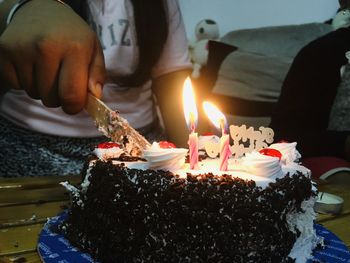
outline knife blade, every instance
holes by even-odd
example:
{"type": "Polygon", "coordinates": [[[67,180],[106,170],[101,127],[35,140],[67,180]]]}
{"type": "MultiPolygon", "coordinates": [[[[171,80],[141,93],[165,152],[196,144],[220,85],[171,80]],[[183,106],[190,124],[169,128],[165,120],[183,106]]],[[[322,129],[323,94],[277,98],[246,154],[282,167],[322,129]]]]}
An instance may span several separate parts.
{"type": "Polygon", "coordinates": [[[86,110],[94,120],[98,128],[102,133],[113,141],[124,146],[126,151],[131,155],[139,157],[143,155],[143,150],[147,149],[151,145],[141,134],[131,127],[127,120],[120,115],[118,111],[115,111],[111,109],[104,103],[99,99],[90,93],[88,93],[87,100],[85,107],[86,110]]]}

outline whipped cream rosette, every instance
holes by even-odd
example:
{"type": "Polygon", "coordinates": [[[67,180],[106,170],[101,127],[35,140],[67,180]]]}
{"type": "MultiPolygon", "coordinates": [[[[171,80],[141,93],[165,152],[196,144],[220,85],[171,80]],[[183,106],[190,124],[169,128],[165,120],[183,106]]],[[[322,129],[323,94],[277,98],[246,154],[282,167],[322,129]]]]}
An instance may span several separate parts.
{"type": "Polygon", "coordinates": [[[309,169],[303,166],[298,163],[300,158],[301,158],[301,155],[296,148],[297,144],[296,142],[291,143],[287,143],[283,142],[284,143],[278,143],[272,144],[268,147],[274,149],[275,149],[281,152],[282,156],[281,160],[282,164],[282,169],[284,173],[284,174],[288,174],[292,175],[296,173],[297,170],[306,176],[310,177],[311,173],[309,169]]]}
{"type": "Polygon", "coordinates": [[[265,177],[278,178],[282,176],[283,174],[280,159],[277,157],[270,156],[261,154],[262,153],[257,152],[253,152],[251,153],[247,153],[242,159],[242,164],[245,169],[246,172],[254,174],[257,176],[265,177]]]}
{"type": "Polygon", "coordinates": [[[123,149],[116,143],[112,142],[105,142],[107,143],[102,143],[97,146],[93,151],[93,154],[97,156],[100,160],[105,161],[109,159],[117,158],[123,153],[123,149]]]}
{"type": "Polygon", "coordinates": [[[157,142],[154,142],[151,147],[146,150],[145,149],[143,154],[148,163],[148,168],[156,170],[164,170],[175,171],[182,168],[185,162],[185,158],[188,151],[188,149],[182,148],[161,148],[157,142]]]}
{"type": "Polygon", "coordinates": [[[287,143],[284,142],[280,143],[275,143],[270,145],[269,148],[275,149],[281,152],[282,156],[281,161],[282,159],[283,164],[288,164],[296,162],[301,158],[301,154],[297,151],[296,147],[297,143],[295,142],[291,143],[287,143]]]}

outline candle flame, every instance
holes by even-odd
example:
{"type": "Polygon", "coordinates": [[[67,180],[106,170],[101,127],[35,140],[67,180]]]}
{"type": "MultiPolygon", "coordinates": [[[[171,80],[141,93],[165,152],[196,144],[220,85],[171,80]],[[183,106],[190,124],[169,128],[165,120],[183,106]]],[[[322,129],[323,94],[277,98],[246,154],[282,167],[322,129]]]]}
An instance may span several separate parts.
{"type": "Polygon", "coordinates": [[[206,114],[210,120],[217,128],[221,128],[223,130],[225,129],[227,121],[223,113],[213,104],[209,102],[205,101],[204,103],[203,101],[203,107],[206,114]]]}
{"type": "Polygon", "coordinates": [[[189,77],[187,77],[184,83],[183,92],[183,105],[185,118],[186,122],[189,127],[191,131],[194,131],[198,118],[198,114],[196,105],[195,100],[195,96],[193,90],[191,81],[189,77]]]}

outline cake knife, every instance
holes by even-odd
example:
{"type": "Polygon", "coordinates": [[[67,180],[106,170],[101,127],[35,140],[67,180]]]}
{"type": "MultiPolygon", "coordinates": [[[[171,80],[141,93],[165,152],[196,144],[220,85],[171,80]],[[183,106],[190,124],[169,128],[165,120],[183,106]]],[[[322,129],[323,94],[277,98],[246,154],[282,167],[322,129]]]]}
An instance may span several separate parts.
{"type": "Polygon", "coordinates": [[[127,120],[120,115],[118,111],[113,111],[104,103],[99,99],[90,93],[88,93],[87,100],[85,107],[86,110],[94,120],[98,128],[102,133],[113,141],[124,146],[126,150],[130,155],[135,156],[142,156],[144,150],[150,147],[150,143],[138,132],[133,128],[130,125],[127,120]]]}

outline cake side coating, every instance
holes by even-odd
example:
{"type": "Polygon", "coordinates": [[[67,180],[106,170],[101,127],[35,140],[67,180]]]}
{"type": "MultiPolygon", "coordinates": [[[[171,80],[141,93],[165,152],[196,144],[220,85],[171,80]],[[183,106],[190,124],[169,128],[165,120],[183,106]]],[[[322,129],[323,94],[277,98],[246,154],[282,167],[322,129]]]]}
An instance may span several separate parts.
{"type": "Polygon", "coordinates": [[[87,252],[100,262],[293,262],[294,260],[288,256],[300,234],[300,230],[290,225],[290,214],[303,214],[305,201],[313,199],[315,195],[311,180],[299,172],[277,179],[264,188],[257,186],[253,180],[245,180],[229,175],[216,176],[211,173],[194,175],[188,174],[186,178],[182,178],[170,172],[148,170],[130,169],[121,164],[116,165],[110,161],[104,162],[98,160],[84,170],[88,185],[72,191],[72,203],[68,219],[61,227],[72,244],[87,252]]]}

